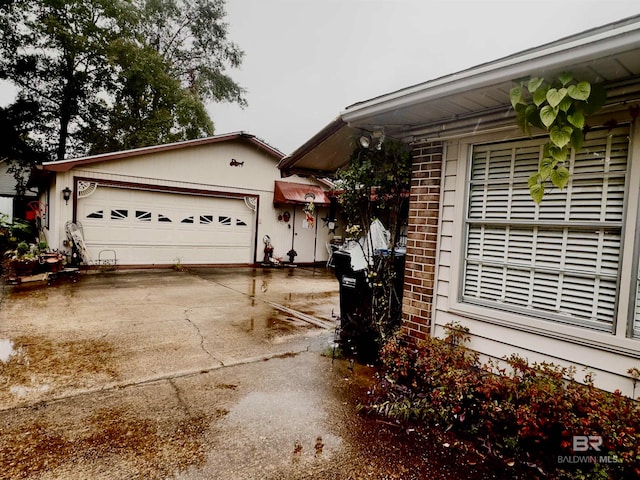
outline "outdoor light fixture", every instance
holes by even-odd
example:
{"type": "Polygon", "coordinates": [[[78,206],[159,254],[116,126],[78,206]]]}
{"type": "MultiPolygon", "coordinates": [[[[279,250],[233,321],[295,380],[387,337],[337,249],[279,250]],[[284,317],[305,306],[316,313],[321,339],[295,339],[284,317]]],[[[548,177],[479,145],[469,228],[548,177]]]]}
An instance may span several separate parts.
{"type": "Polygon", "coordinates": [[[64,201],[65,199],[65,204],[68,204],[69,199],[71,198],[71,194],[72,192],[70,188],[68,187],[65,187],[62,191],[64,201]]]}
{"type": "Polygon", "coordinates": [[[360,136],[359,141],[361,147],[367,149],[371,147],[377,150],[381,150],[383,141],[385,140],[385,134],[384,127],[379,127],[374,130],[371,134],[364,134],[360,136]]]}
{"type": "Polygon", "coordinates": [[[371,137],[370,139],[369,135],[362,135],[359,140],[359,142],[362,148],[369,148],[369,147],[371,143],[371,137]]]}
{"type": "Polygon", "coordinates": [[[376,140],[376,144],[375,148],[378,150],[381,150],[382,146],[383,141],[384,142],[385,138],[385,134],[384,127],[376,129],[371,136],[376,140]]]}

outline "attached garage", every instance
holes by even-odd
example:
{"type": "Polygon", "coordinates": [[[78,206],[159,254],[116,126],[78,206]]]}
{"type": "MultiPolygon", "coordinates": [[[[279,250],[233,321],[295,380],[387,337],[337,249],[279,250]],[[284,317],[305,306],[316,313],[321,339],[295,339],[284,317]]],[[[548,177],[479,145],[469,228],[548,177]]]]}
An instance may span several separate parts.
{"type": "MultiPolygon", "coordinates": [[[[277,165],[283,154],[254,136],[246,133],[234,133],[201,139],[47,163],[43,164],[43,179],[40,198],[50,214],[43,232],[51,247],[70,254],[67,230],[70,223],[78,225],[86,248],[85,263],[90,265],[115,259],[120,266],[226,265],[249,265],[262,263],[264,256],[263,238],[273,239],[273,257],[285,259],[292,246],[293,225],[281,220],[283,211],[274,204],[274,184],[281,178],[277,165]]],[[[329,257],[324,246],[336,233],[323,223],[303,231],[309,236],[298,235],[295,248],[301,252],[296,261],[300,263],[324,262],[329,257]]],[[[325,187],[311,178],[294,177],[290,180],[320,196],[325,187]]],[[[325,207],[319,205],[315,216],[326,217],[325,207]]]]}
{"type": "Polygon", "coordinates": [[[111,251],[117,252],[118,263],[131,264],[139,263],[150,264],[241,264],[252,263],[252,251],[255,235],[255,212],[243,198],[218,196],[205,193],[163,192],[135,189],[91,182],[83,182],[90,194],[83,196],[81,191],[78,198],[76,216],[83,228],[84,240],[91,259],[110,258],[111,251]]]}

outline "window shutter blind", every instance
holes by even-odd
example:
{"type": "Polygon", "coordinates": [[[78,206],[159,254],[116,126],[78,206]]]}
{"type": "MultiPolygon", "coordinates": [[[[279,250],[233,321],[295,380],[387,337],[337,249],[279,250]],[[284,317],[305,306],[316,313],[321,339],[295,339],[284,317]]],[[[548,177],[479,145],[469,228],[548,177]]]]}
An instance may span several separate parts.
{"type": "MultiPolygon", "coordinates": [[[[624,201],[624,190],[628,151],[628,126],[610,130],[590,131],[582,150],[570,158],[570,182],[563,191],[553,187],[538,206],[530,197],[527,183],[530,175],[536,173],[543,151],[543,140],[533,140],[474,146],[468,194],[466,253],[463,286],[463,300],[558,321],[605,330],[611,330],[616,310],[618,273],[624,201]]],[[[636,324],[640,327],[640,306],[636,306],[636,324]]]]}

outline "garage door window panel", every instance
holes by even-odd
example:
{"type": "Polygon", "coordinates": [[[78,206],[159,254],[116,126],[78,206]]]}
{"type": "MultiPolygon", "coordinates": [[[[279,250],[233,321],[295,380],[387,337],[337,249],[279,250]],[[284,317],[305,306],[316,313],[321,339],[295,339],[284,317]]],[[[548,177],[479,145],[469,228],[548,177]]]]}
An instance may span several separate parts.
{"type": "Polygon", "coordinates": [[[462,297],[463,301],[565,323],[608,331],[612,330],[616,311],[623,217],[625,176],[627,171],[628,127],[621,127],[611,132],[603,131],[590,132],[583,151],[571,161],[571,180],[564,190],[550,189],[539,206],[535,204],[529,194],[527,182],[530,175],[536,172],[543,150],[543,140],[534,140],[475,146],[472,153],[466,222],[466,255],[464,264],[462,297]]]}
{"type": "Polygon", "coordinates": [[[112,209],[111,212],[110,218],[113,220],[126,220],[128,217],[128,210],[124,209],[112,209]]]}
{"type": "Polygon", "coordinates": [[[136,211],[136,220],[143,222],[151,222],[152,218],[152,216],[151,212],[147,211],[136,211]]]}

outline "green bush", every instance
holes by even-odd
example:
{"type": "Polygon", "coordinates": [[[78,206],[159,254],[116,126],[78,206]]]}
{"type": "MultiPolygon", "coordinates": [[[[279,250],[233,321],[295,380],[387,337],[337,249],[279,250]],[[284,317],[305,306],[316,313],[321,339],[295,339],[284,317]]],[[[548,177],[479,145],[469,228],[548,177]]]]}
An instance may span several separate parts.
{"type": "Polygon", "coordinates": [[[514,354],[501,362],[491,361],[480,365],[477,354],[463,345],[468,338],[468,330],[450,325],[446,339],[429,338],[417,345],[405,343],[399,338],[392,339],[381,349],[382,369],[376,389],[377,398],[365,409],[404,422],[411,422],[430,427],[438,426],[475,441],[480,449],[492,456],[518,468],[558,478],[640,478],[640,403],[617,392],[609,393],[595,387],[589,374],[582,383],[575,380],[575,368],[567,368],[550,363],[532,363],[514,354]],[[569,463],[565,458],[575,456],[572,439],[575,435],[600,437],[603,442],[597,455],[606,456],[611,463],[598,462],[585,464],[569,463]]]}

